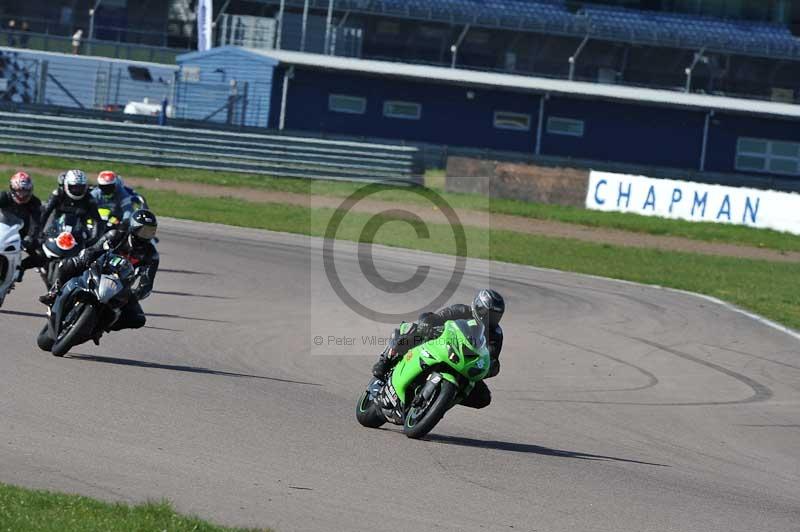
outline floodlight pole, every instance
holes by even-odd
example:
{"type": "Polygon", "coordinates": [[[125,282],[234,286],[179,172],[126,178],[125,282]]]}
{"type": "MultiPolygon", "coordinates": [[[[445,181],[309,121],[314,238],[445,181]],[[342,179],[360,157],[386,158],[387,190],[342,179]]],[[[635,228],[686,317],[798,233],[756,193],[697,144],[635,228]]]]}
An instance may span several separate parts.
{"type": "Polygon", "coordinates": [[[303,52],[305,51],[306,43],[307,25],[309,6],[309,0],[304,0],[304,6],[302,20],[301,40],[300,51],[303,52]]]}
{"type": "Polygon", "coordinates": [[[691,92],[691,86],[693,71],[699,61],[707,62],[708,60],[703,54],[706,48],[701,48],[699,52],[695,53],[693,61],[690,66],[685,69],[686,79],[685,93],[691,92]]]}
{"type": "Polygon", "coordinates": [[[90,17],[89,38],[88,48],[87,51],[88,55],[91,55],[92,51],[92,44],[94,37],[95,14],[100,5],[103,0],[96,0],[94,7],[90,9],[89,13],[90,17]]]}
{"type": "Polygon", "coordinates": [[[330,49],[330,40],[332,25],[332,18],[333,14],[334,0],[329,0],[328,12],[327,13],[326,29],[324,43],[325,47],[324,54],[328,56],[330,49]]]}
{"type": "Polygon", "coordinates": [[[569,65],[569,80],[574,80],[575,73],[576,63],[580,55],[587,44],[589,40],[589,35],[587,34],[576,50],[574,54],[568,59],[569,65]]]}
{"type": "Polygon", "coordinates": [[[285,8],[285,0],[281,0],[279,9],[278,18],[278,25],[276,35],[276,39],[275,48],[279,50],[281,49],[282,28],[283,28],[285,8]]]}
{"type": "Polygon", "coordinates": [[[451,68],[456,68],[458,50],[463,41],[467,34],[471,26],[468,23],[463,29],[455,43],[450,48],[452,56],[451,64],[451,68]]]}

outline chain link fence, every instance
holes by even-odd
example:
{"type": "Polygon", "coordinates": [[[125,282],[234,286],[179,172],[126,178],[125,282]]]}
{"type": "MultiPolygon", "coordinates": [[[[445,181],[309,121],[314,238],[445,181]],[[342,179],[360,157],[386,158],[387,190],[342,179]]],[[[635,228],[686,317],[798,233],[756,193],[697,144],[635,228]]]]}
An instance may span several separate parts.
{"type": "Polygon", "coordinates": [[[0,47],[0,102],[84,110],[157,115],[161,113],[163,102],[167,101],[167,117],[234,126],[268,127],[270,102],[254,95],[266,93],[270,88],[265,84],[241,82],[234,79],[217,82],[202,81],[192,78],[189,71],[180,76],[177,66],[39,52],[0,47]]]}

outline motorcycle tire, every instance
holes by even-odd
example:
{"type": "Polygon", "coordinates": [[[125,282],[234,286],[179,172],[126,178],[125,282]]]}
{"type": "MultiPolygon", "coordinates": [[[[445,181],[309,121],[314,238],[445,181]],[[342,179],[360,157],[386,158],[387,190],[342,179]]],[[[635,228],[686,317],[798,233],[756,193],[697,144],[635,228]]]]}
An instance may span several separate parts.
{"type": "Polygon", "coordinates": [[[46,324],[40,332],[37,338],[37,344],[40,349],[47,352],[51,351],[55,342],[49,334],[49,326],[46,324]]]}
{"type": "Polygon", "coordinates": [[[356,408],[356,419],[362,426],[370,428],[377,428],[386,423],[386,419],[376,404],[370,397],[369,390],[365,390],[359,399],[356,408]]]}
{"type": "Polygon", "coordinates": [[[86,339],[87,333],[83,332],[93,330],[95,324],[95,309],[87,304],[81,312],[74,325],[68,333],[54,343],[51,353],[55,356],[62,357],[75,345],[86,339]]]}
{"type": "Polygon", "coordinates": [[[438,391],[432,400],[428,404],[421,407],[412,407],[406,416],[403,428],[406,436],[413,439],[418,439],[423,437],[429,433],[443,417],[446,412],[451,406],[458,392],[458,388],[449,381],[442,379],[439,384],[438,391]]]}

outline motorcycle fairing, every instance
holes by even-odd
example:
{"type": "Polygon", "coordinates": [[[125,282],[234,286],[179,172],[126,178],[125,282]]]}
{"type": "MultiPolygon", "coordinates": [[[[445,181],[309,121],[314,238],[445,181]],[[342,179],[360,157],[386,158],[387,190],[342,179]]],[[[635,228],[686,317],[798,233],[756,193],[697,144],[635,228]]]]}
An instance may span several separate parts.
{"type": "Polygon", "coordinates": [[[482,380],[488,374],[491,362],[482,325],[473,319],[447,321],[440,336],[410,350],[395,366],[389,377],[386,389],[391,399],[397,398],[398,406],[407,407],[408,401],[414,394],[410,387],[423,373],[436,371],[445,379],[459,387],[462,398],[469,394],[477,381],[482,380]]]}

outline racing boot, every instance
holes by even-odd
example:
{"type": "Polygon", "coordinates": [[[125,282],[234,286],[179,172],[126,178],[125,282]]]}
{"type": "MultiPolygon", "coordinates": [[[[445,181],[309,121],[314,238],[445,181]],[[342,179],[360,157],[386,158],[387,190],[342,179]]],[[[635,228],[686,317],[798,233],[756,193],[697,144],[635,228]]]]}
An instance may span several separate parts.
{"type": "Polygon", "coordinates": [[[46,306],[51,307],[54,303],[57,298],[58,294],[60,290],[60,284],[57,280],[52,286],[48,292],[48,293],[39,297],[39,301],[46,306]]]}
{"type": "Polygon", "coordinates": [[[396,359],[397,359],[396,352],[392,347],[388,346],[379,356],[379,360],[373,365],[372,372],[374,377],[382,381],[385,381],[387,373],[392,367],[396,359]]]}
{"type": "Polygon", "coordinates": [[[412,346],[412,338],[417,328],[415,323],[406,334],[401,334],[400,329],[395,329],[390,339],[389,344],[373,367],[373,376],[381,381],[385,381],[387,374],[397,361],[409,351],[412,346]]]}
{"type": "Polygon", "coordinates": [[[104,332],[102,328],[98,327],[94,334],[92,338],[92,340],[96,346],[100,346],[100,340],[104,332]]]}

